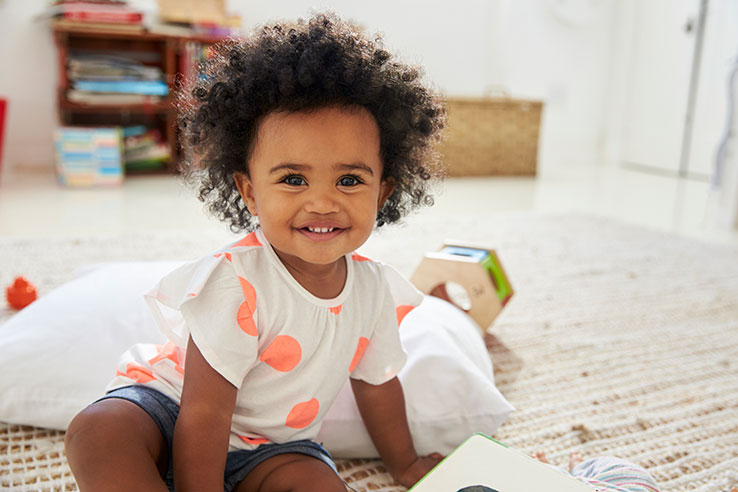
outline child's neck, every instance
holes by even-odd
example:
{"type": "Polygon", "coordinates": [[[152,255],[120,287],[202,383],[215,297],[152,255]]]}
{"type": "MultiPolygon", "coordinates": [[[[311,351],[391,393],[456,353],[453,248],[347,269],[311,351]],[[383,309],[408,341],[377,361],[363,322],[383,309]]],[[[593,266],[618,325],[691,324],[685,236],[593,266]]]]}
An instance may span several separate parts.
{"type": "Polygon", "coordinates": [[[345,257],[342,257],[330,264],[324,265],[318,265],[304,262],[296,258],[281,254],[275,250],[280,260],[289,272],[302,287],[318,298],[327,299],[331,299],[337,297],[342,291],[346,282],[347,272],[347,267],[345,257]]]}

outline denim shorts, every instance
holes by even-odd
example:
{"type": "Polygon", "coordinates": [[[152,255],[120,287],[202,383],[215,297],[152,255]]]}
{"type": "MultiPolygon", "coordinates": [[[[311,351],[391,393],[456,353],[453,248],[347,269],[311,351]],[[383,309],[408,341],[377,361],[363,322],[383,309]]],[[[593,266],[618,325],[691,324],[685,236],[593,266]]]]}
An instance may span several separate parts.
{"type": "MultiPolygon", "coordinates": [[[[290,453],[298,453],[313,457],[327,464],[337,473],[336,467],[329,453],[318,443],[308,440],[301,440],[278,444],[263,444],[252,450],[241,450],[229,452],[227,456],[224,479],[224,492],[231,492],[246,475],[259,464],[268,459],[279,454],[290,453]]],[[[113,398],[124,399],[137,405],[149,414],[159,428],[166,440],[169,448],[169,468],[164,480],[169,490],[174,492],[174,478],[172,460],[173,439],[175,423],[179,412],[179,406],[171,399],[160,392],[144,386],[134,385],[113,390],[97,401],[113,398]]]]}

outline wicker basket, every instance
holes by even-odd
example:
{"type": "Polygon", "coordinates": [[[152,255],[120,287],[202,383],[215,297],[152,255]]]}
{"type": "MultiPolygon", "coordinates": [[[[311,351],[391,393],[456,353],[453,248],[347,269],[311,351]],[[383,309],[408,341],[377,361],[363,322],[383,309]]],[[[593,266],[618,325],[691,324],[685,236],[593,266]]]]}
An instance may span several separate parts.
{"type": "Polygon", "coordinates": [[[504,98],[463,99],[452,98],[447,100],[448,108],[448,125],[443,141],[438,147],[442,159],[448,168],[448,175],[454,176],[505,175],[536,175],[538,143],[542,106],[541,101],[504,98]]]}

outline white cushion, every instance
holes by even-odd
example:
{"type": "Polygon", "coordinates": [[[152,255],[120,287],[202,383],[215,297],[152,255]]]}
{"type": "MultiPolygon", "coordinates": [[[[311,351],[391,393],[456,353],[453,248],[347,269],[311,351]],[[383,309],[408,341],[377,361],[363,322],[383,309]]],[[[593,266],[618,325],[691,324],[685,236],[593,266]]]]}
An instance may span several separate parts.
{"type": "MultiPolygon", "coordinates": [[[[8,320],[0,328],[0,421],[63,430],[77,413],[100,396],[115,373],[119,356],[134,343],[162,343],[163,339],[141,296],[164,275],[178,266],[178,262],[131,262],[102,265],[50,292],[8,320]]],[[[493,434],[513,409],[494,386],[492,366],[477,326],[466,314],[440,299],[427,297],[421,305],[406,316],[401,327],[401,338],[408,352],[408,362],[399,376],[403,384],[410,427],[418,453],[449,452],[475,431],[493,434]]],[[[348,383],[326,416],[318,440],[336,457],[372,457],[377,455],[362,423],[348,383]]]]}

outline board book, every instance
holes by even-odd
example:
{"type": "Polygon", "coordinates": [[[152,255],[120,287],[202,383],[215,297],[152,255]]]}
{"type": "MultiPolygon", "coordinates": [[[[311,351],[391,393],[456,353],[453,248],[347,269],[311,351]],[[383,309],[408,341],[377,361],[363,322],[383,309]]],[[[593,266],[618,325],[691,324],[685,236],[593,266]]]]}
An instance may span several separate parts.
{"type": "Polygon", "coordinates": [[[414,492],[533,492],[537,491],[556,492],[593,492],[592,488],[567,474],[503,444],[483,434],[474,434],[435,467],[409,491],[414,492]]]}

